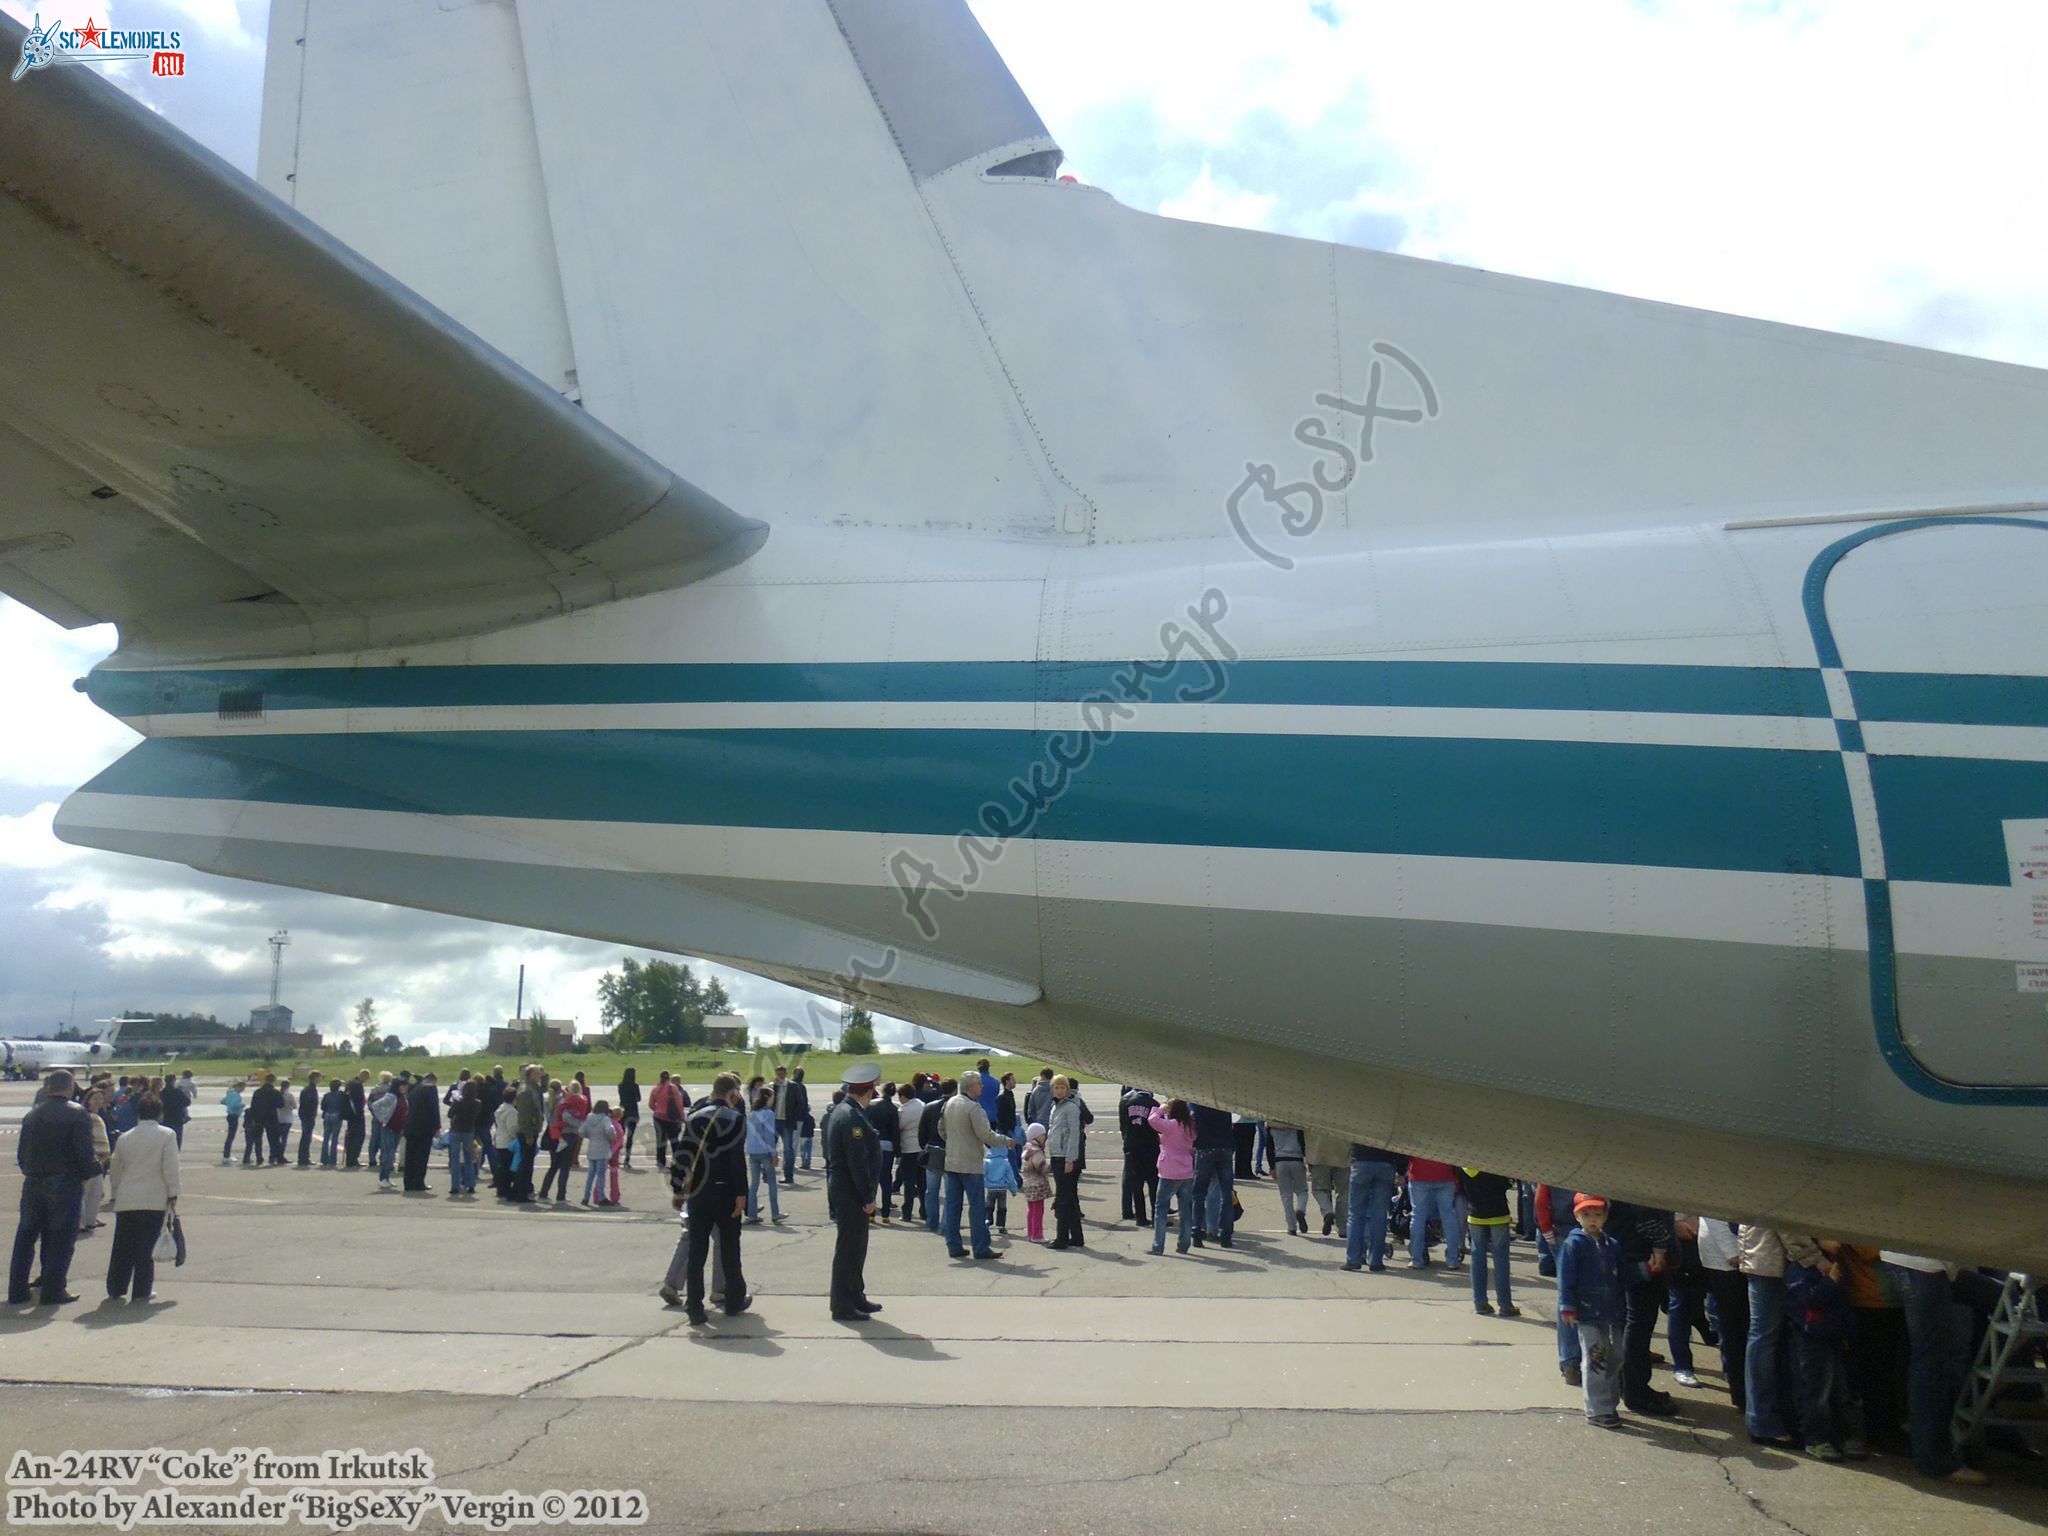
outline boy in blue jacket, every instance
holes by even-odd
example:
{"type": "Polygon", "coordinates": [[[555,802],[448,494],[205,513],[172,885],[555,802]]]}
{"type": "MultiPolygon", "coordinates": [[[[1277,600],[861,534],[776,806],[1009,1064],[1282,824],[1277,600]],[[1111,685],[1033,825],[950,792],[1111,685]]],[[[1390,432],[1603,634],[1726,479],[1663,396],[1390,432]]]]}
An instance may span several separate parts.
{"type": "Polygon", "coordinates": [[[1590,1424],[1608,1428],[1618,1427],[1622,1356],[1622,1331],[1627,1316],[1620,1245],[1604,1231],[1608,1208],[1603,1197],[1580,1193],[1572,1207],[1580,1225],[1567,1236],[1559,1256],[1558,1306],[1560,1322],[1577,1329],[1580,1342],[1586,1418],[1590,1424]]]}

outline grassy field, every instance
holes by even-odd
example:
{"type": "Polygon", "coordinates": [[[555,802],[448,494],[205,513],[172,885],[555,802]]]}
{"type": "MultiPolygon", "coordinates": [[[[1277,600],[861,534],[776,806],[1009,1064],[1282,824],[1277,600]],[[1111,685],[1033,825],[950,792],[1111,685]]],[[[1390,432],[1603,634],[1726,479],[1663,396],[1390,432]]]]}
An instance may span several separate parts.
{"type": "MultiPolygon", "coordinates": [[[[929,1054],[889,1054],[865,1058],[813,1052],[781,1059],[771,1050],[755,1053],[664,1047],[619,1054],[606,1049],[536,1058],[551,1076],[565,1080],[580,1069],[592,1084],[611,1088],[627,1065],[635,1067],[643,1088],[655,1082],[663,1069],[679,1074],[686,1084],[704,1084],[720,1071],[733,1070],[748,1078],[757,1070],[769,1076],[777,1059],[804,1068],[809,1085],[836,1085],[841,1070],[854,1060],[877,1060],[887,1077],[902,1083],[921,1070],[951,1077],[974,1067],[979,1055],[929,1054]]],[[[463,1069],[486,1072],[503,1065],[509,1078],[525,1059],[472,1054],[431,1057],[413,1056],[356,1058],[319,1051],[264,1062],[256,1059],[211,1060],[194,1056],[174,1063],[179,1071],[188,1066],[200,1080],[233,1078],[268,1070],[302,1083],[309,1070],[350,1075],[366,1066],[372,1071],[434,1071],[442,1082],[450,1081],[463,1069]]],[[[1021,1085],[1035,1076],[1044,1064],[1035,1058],[990,1056],[995,1072],[1015,1072],[1021,1085]]]]}

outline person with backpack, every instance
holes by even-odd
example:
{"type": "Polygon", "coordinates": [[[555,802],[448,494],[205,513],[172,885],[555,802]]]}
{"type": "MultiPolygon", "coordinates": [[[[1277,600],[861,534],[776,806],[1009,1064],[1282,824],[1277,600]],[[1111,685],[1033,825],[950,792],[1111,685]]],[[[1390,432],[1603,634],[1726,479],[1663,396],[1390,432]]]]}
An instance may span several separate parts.
{"type": "Polygon", "coordinates": [[[725,1071],[714,1080],[710,1095],[687,1115],[670,1167],[673,1205],[687,1212],[684,1306],[692,1326],[706,1324],[704,1267],[715,1240],[724,1284],[722,1306],[727,1316],[738,1316],[751,1306],[742,1271],[741,1223],[746,1207],[746,1128],[741,1103],[741,1083],[738,1074],[725,1071]]]}

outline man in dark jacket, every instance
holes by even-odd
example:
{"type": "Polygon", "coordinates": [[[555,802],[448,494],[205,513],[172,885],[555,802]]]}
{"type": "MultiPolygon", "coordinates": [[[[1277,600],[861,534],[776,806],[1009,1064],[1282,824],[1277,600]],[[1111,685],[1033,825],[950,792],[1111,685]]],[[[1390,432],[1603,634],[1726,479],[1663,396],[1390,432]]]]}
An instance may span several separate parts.
{"type": "Polygon", "coordinates": [[[939,1233],[945,1165],[945,1146],[943,1115],[945,1102],[957,1089],[957,1082],[949,1080],[942,1085],[942,1094],[927,1103],[919,1122],[919,1142],[924,1151],[926,1173],[925,1220],[929,1231],[939,1233]]]}
{"type": "Polygon", "coordinates": [[[300,1168],[311,1166],[311,1150],[315,1127],[319,1120],[322,1092],[320,1085],[322,1074],[316,1070],[308,1073],[308,1078],[298,1097],[297,1110],[300,1132],[296,1163],[300,1168]]]}
{"type": "Polygon", "coordinates": [[[1232,1201],[1235,1164],[1236,1140],[1232,1114],[1228,1110],[1191,1103],[1195,1124],[1195,1180],[1192,1195],[1196,1231],[1194,1246],[1204,1246],[1204,1235],[1213,1236],[1224,1249],[1233,1247],[1234,1213],[1232,1201]]]}
{"type": "Polygon", "coordinates": [[[800,1076],[791,1079],[788,1068],[779,1065],[775,1070],[772,1092],[772,1105],[776,1118],[776,1132],[782,1156],[784,1185],[793,1186],[797,1157],[797,1139],[803,1123],[809,1115],[808,1091],[800,1076]]]}
{"type": "Polygon", "coordinates": [[[68,1272],[78,1232],[85,1181],[99,1172],[90,1123],[91,1112],[72,1100],[75,1082],[70,1071],[58,1070],[47,1074],[44,1096],[21,1121],[17,1143],[17,1162],[24,1176],[7,1293],[8,1305],[25,1305],[31,1300],[30,1275],[40,1246],[41,1266],[40,1304],[50,1307],[77,1300],[67,1289],[68,1272]]]}
{"type": "Polygon", "coordinates": [[[172,1131],[179,1147],[182,1148],[182,1132],[189,1119],[190,1095],[181,1081],[167,1078],[161,1096],[161,1124],[172,1131]]]}
{"type": "Polygon", "coordinates": [[[833,1113],[827,1135],[828,1179],[836,1232],[829,1301],[831,1316],[837,1321],[862,1322],[883,1309],[866,1298],[864,1272],[870,1221],[877,1209],[877,1185],[884,1167],[875,1130],[866,1113],[881,1073],[874,1063],[863,1063],[846,1069],[844,1102],[833,1113]]]}
{"type": "Polygon", "coordinates": [[[710,1094],[691,1111],[671,1166],[672,1187],[687,1212],[689,1228],[685,1299],[687,1316],[694,1326],[706,1323],[704,1269],[714,1238],[719,1245],[719,1265],[726,1286],[722,1302],[726,1315],[740,1315],[751,1305],[742,1272],[741,1222],[746,1202],[745,1128],[739,1075],[724,1072],[715,1079],[710,1094]]]}
{"type": "Polygon", "coordinates": [[[1119,1103],[1123,1150],[1122,1217],[1142,1227],[1151,1223],[1150,1208],[1157,1195],[1159,1139],[1149,1122],[1150,1112],[1160,1104],[1157,1098],[1143,1087],[1131,1087],[1124,1092],[1119,1103]]]}
{"type": "Polygon", "coordinates": [[[346,1084],[346,1123],[343,1146],[345,1166],[350,1169],[359,1168],[366,1127],[366,1082],[369,1075],[367,1069],[362,1069],[346,1084]]]}
{"type": "Polygon", "coordinates": [[[405,1192],[426,1192],[426,1178],[434,1139],[441,1127],[441,1107],[435,1073],[427,1073],[408,1095],[403,1131],[404,1147],[403,1188],[405,1192]]]}
{"type": "Polygon", "coordinates": [[[273,1143],[278,1119],[283,1111],[283,1096],[277,1087],[273,1075],[265,1074],[262,1082],[249,1096],[245,1118],[245,1147],[243,1161],[245,1167],[254,1159],[259,1166],[269,1160],[267,1149],[273,1143]]]}
{"type": "Polygon", "coordinates": [[[1664,1313],[1667,1289],[1666,1274],[1677,1254],[1673,1213],[1619,1201],[1609,1202],[1606,1231],[1619,1245],[1626,1303],[1621,1380],[1622,1401],[1630,1410],[1650,1416],[1669,1417],[1678,1411],[1672,1395],[1651,1386],[1651,1352],[1657,1323],[1664,1313]]]}

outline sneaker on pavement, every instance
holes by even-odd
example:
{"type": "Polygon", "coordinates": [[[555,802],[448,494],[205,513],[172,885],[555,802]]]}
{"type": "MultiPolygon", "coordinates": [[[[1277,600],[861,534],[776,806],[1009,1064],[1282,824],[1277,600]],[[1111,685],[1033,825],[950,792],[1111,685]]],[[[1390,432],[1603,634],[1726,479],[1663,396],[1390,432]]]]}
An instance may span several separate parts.
{"type": "Polygon", "coordinates": [[[1673,1380],[1677,1385],[1688,1388],[1697,1388],[1700,1384],[1699,1379],[1693,1371],[1685,1369],[1680,1369],[1673,1372],[1673,1380]]]}

